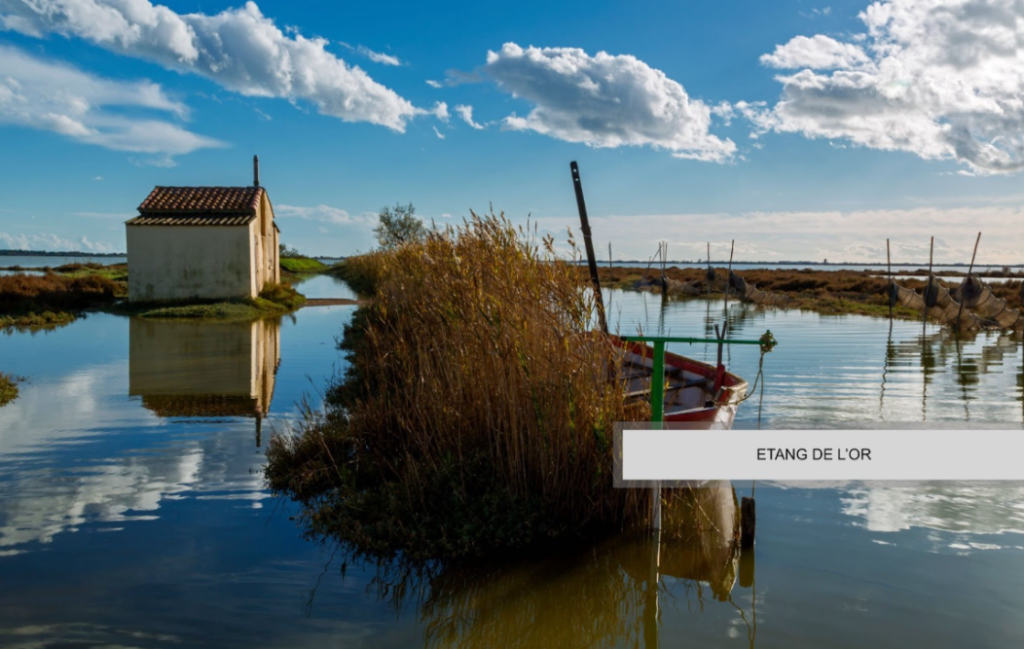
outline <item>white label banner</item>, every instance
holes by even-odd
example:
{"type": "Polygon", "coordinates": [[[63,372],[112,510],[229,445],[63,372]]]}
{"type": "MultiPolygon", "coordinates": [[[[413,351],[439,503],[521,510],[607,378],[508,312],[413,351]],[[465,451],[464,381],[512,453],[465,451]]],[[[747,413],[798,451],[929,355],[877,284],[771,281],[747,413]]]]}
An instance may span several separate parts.
{"type": "Polygon", "coordinates": [[[623,481],[770,480],[1024,480],[1024,431],[993,430],[634,430],[625,429],[622,433],[622,477],[623,481]]]}

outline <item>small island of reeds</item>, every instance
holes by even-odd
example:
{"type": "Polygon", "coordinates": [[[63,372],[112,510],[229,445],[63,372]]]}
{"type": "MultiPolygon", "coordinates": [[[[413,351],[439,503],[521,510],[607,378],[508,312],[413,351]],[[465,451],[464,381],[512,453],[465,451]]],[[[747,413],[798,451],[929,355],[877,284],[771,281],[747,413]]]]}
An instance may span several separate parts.
{"type": "Polygon", "coordinates": [[[550,237],[539,241],[499,216],[473,216],[463,226],[430,232],[420,239],[347,261],[344,272],[369,296],[346,328],[341,347],[348,352],[349,369],[327,388],[324,411],[307,410],[304,421],[292,434],[276,435],[269,446],[266,477],[271,488],[303,503],[302,518],[310,535],[329,536],[368,553],[427,558],[459,557],[559,538],[599,535],[646,523],[647,492],[612,488],[612,425],[627,418],[624,385],[607,378],[607,369],[622,361],[617,347],[592,332],[593,294],[580,285],[574,264],[557,261],[550,237]]]}

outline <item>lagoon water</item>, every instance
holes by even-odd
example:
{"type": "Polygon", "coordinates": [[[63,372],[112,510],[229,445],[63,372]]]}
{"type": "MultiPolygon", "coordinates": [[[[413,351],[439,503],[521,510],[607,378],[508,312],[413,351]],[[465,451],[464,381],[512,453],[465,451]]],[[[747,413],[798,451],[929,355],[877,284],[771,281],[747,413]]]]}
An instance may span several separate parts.
{"type": "MultiPolygon", "coordinates": [[[[19,398],[0,413],[0,647],[281,647],[693,646],[702,647],[1024,647],[1024,485],[1003,483],[759,484],[757,552],[722,558],[709,538],[697,550],[646,539],[619,539],[589,548],[443,570],[432,579],[403,579],[393,566],[343,565],[343,549],[303,538],[292,503],[268,495],[259,473],[267,438],[298,418],[303,397],[316,406],[326,377],[345,366],[334,342],[355,306],[305,308],[277,324],[180,327],[97,313],[57,331],[0,335],[0,370],[27,377],[19,398]]],[[[952,422],[1024,426],[1024,361],[1020,337],[987,332],[960,342],[937,328],[870,318],[756,309],[732,302],[727,310],[733,338],[755,338],[770,328],[781,345],[766,357],[761,427],[845,427],[952,422]]],[[[722,301],[670,302],[665,308],[657,296],[609,291],[611,320],[619,331],[704,336],[726,317],[722,301]]],[[[757,347],[737,347],[726,352],[732,370],[752,380],[758,368],[757,347]]],[[[320,276],[300,288],[311,297],[352,297],[347,287],[320,276]]],[[[745,426],[759,425],[757,396],[742,404],[739,417],[745,426]]],[[[673,351],[712,360],[714,345],[677,345],[673,351]]],[[[725,483],[714,498],[750,495],[750,483],[725,483]]]]}

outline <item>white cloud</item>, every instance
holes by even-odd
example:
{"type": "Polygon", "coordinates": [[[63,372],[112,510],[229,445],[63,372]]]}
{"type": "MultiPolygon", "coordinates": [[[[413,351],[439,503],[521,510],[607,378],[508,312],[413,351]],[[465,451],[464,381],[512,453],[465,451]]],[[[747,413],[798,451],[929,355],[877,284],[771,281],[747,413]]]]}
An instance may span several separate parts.
{"type": "Polygon", "coordinates": [[[275,216],[281,218],[294,218],[342,225],[366,223],[377,216],[369,214],[351,215],[345,210],[322,204],[314,206],[298,206],[282,204],[275,207],[275,216]]]}
{"type": "Polygon", "coordinates": [[[431,87],[437,89],[444,87],[444,84],[435,80],[428,80],[430,79],[426,80],[426,84],[431,87]]]}
{"type": "Polygon", "coordinates": [[[360,46],[356,49],[360,54],[366,57],[376,63],[392,66],[399,66],[402,64],[399,58],[395,56],[374,51],[364,46],[360,46]]]}
{"type": "Polygon", "coordinates": [[[447,104],[446,102],[436,102],[434,109],[430,111],[433,115],[443,122],[447,123],[450,119],[450,115],[447,104]]]}
{"type": "Polygon", "coordinates": [[[516,130],[530,130],[566,141],[583,143],[595,147],[646,146],[668,150],[678,157],[720,162],[729,160],[737,150],[733,141],[710,135],[711,109],[700,100],[691,99],[681,85],[633,56],[599,53],[593,57],[578,48],[522,48],[513,43],[506,43],[499,52],[489,52],[484,72],[496,81],[501,88],[536,105],[524,118],[513,113],[503,121],[505,128],[516,130]]]}
{"type": "Polygon", "coordinates": [[[276,97],[312,102],[321,113],[352,122],[366,121],[403,132],[408,120],[424,112],[390,89],[378,83],[357,66],[351,66],[324,48],[329,42],[321,38],[306,38],[299,34],[287,35],[252,2],[214,15],[198,13],[178,14],[166,7],[141,0],[0,0],[0,26],[34,37],[50,33],[79,37],[118,53],[154,61],[171,69],[199,74],[232,91],[249,96],[276,97]]]}
{"type": "Polygon", "coordinates": [[[0,46],[0,124],[10,124],[55,132],[78,141],[116,150],[170,156],[188,153],[197,149],[224,146],[220,141],[193,133],[173,123],[140,116],[130,117],[110,109],[130,108],[169,113],[179,117],[187,116],[187,106],[167,97],[159,85],[147,81],[133,82],[114,81],[93,76],[66,65],[33,57],[17,49],[0,46]]]}
{"type": "Polygon", "coordinates": [[[774,53],[762,55],[760,59],[761,63],[770,67],[789,69],[799,68],[828,69],[857,67],[869,63],[868,57],[859,46],[847,43],[842,43],[824,35],[816,35],[812,37],[797,36],[784,45],[776,46],[774,53]]]}
{"type": "Polygon", "coordinates": [[[442,140],[446,139],[445,138],[445,135],[440,132],[437,128],[436,126],[432,126],[433,130],[438,138],[442,140]]]}
{"type": "MultiPolygon", "coordinates": [[[[711,238],[713,258],[728,259],[730,233],[736,233],[736,261],[839,261],[884,264],[886,257],[886,238],[891,238],[893,262],[928,264],[929,234],[936,233],[935,263],[968,263],[978,231],[1000,233],[998,237],[982,238],[978,261],[985,264],[1020,264],[1020,250],[1024,248],[1024,228],[1006,228],[1006,223],[1017,223],[1024,219],[1024,209],[1017,204],[944,208],[926,207],[907,209],[801,212],[765,212],[600,216],[590,216],[596,246],[613,240],[616,258],[646,260],[654,251],[650,233],[657,232],[658,238],[670,241],[670,257],[695,260],[706,256],[705,239],[695,240],[692,233],[707,230],[707,223],[714,223],[722,235],[711,238]]],[[[579,228],[576,216],[534,218],[541,228],[564,239],[565,227],[579,228]]]]}
{"type": "Polygon", "coordinates": [[[781,100],[773,107],[746,104],[746,113],[762,131],[793,132],[813,138],[844,139],[869,148],[910,152],[928,160],[957,160],[972,174],[1013,173],[1024,166],[1024,3],[1014,0],[885,0],[871,5],[860,15],[868,34],[849,36],[850,41],[861,43],[863,48],[822,36],[801,40],[799,36],[762,59],[768,65],[807,67],[820,66],[825,59],[840,67],[826,74],[805,69],[777,78],[783,85],[781,100]],[[817,39],[822,48],[812,52],[807,42],[817,39]],[[857,50],[866,54],[867,61],[860,60],[857,50]]]}
{"type": "Polygon", "coordinates": [[[484,128],[484,126],[478,123],[473,120],[473,107],[469,105],[456,105],[454,109],[462,120],[474,129],[480,130],[484,128]]]}

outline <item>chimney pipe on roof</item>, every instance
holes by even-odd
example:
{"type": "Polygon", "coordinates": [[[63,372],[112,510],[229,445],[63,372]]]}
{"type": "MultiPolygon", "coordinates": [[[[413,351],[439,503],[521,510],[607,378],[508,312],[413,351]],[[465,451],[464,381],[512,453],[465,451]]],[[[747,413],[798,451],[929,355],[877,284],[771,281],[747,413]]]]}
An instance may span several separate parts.
{"type": "Polygon", "coordinates": [[[253,182],[255,187],[260,187],[259,174],[259,163],[258,156],[254,154],[253,161],[253,174],[254,178],[253,182]]]}

